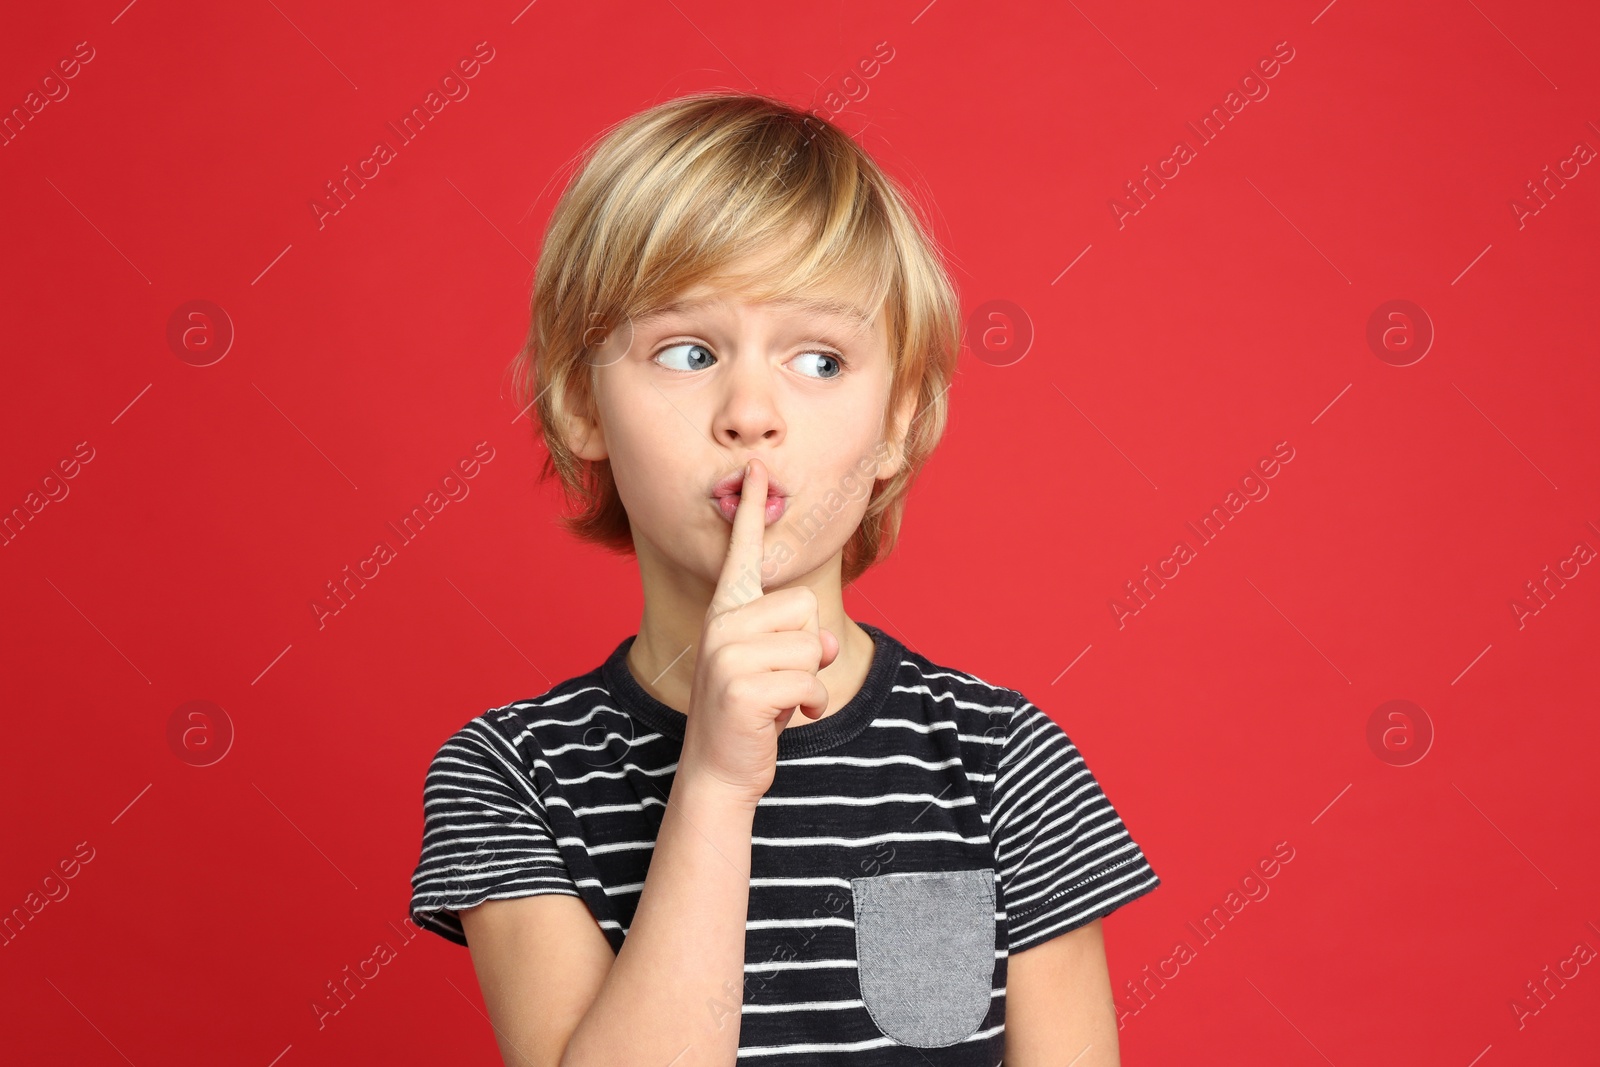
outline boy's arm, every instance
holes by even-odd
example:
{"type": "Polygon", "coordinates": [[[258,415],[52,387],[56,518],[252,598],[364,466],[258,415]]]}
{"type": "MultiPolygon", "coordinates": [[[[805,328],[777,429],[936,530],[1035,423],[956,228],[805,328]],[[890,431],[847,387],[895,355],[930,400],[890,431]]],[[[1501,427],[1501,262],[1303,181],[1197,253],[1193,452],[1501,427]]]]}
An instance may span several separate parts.
{"type": "Polygon", "coordinates": [[[748,463],[726,560],[702,632],[683,745],[635,914],[616,959],[607,965],[577,908],[527,906],[461,921],[470,946],[480,932],[474,963],[509,1067],[607,1067],[670,1064],[674,1067],[734,1067],[739,1050],[753,826],[757,806],[775,779],[777,736],[796,712],[819,719],[828,707],[829,693],[816,674],[838,655],[837,637],[822,643],[816,594],[804,585],[765,594],[745,581],[759,574],[763,553],[766,471],[758,459],[748,463]]]}
{"type": "Polygon", "coordinates": [[[580,1067],[636,1063],[732,1067],[737,1057],[743,995],[744,935],[748,901],[754,804],[713,780],[682,773],[673,784],[636,913],[621,950],[614,958],[603,934],[579,898],[547,895],[488,902],[460,913],[480,986],[507,1067],[580,1067]]]}
{"type": "Polygon", "coordinates": [[[532,896],[488,901],[458,913],[503,1062],[509,1067],[553,1067],[560,1062],[566,1045],[603,984],[614,957],[610,945],[581,898],[563,894],[542,894],[532,896]]]}
{"type": "Polygon", "coordinates": [[[1116,1067],[1120,1065],[1116,1015],[1099,918],[1092,922],[1008,957],[1004,1067],[1116,1067]]]}

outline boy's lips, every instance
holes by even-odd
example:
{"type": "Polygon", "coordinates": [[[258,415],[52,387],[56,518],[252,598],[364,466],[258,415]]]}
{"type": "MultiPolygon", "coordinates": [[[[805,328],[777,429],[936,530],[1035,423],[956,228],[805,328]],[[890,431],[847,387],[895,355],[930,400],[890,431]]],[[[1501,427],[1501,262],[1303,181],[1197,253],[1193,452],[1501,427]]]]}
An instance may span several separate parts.
{"type": "MultiPolygon", "coordinates": [[[[714,498],[740,495],[744,478],[744,470],[742,466],[732,474],[722,479],[714,485],[710,495],[714,498]]],[[[782,483],[772,476],[769,471],[767,491],[768,498],[785,497],[789,495],[782,483]]]]}
{"type": "MultiPolygon", "coordinates": [[[[719,481],[712,489],[711,499],[724,520],[732,525],[740,502],[744,473],[743,467],[719,481]]],[[[781,518],[787,506],[788,495],[782,484],[772,478],[769,472],[764,525],[771,525],[781,518]]]]}
{"type": "MultiPolygon", "coordinates": [[[[768,496],[764,512],[764,525],[769,526],[780,520],[786,510],[788,498],[779,496],[768,496]]],[[[712,498],[713,504],[727,523],[733,524],[740,501],[740,496],[731,495],[712,498]]]]}

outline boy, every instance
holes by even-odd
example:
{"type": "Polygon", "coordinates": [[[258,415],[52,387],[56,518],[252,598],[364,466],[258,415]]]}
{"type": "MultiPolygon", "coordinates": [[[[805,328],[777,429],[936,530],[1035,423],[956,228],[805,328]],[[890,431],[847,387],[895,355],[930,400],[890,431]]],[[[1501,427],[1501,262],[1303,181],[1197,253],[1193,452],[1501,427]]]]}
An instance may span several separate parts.
{"type": "Polygon", "coordinates": [[[703,93],[670,101],[625,120],[593,147],[553,213],[539,259],[524,368],[553,471],[585,507],[566,525],[582,537],[636,554],[645,601],[640,626],[594,670],[469,721],[438,749],[424,783],[425,830],[410,903],[414,921],[469,949],[505,1063],[540,1067],[845,1064],[1104,1067],[1118,1063],[1115,1019],[1099,919],[1160,882],[1063,730],[1018,692],[929,661],[877,627],[845,616],[841,591],[892,548],[909,485],[941,436],[960,337],[959,302],[931,243],[895,186],[842,130],[779,102],[749,94],[703,93]]]}

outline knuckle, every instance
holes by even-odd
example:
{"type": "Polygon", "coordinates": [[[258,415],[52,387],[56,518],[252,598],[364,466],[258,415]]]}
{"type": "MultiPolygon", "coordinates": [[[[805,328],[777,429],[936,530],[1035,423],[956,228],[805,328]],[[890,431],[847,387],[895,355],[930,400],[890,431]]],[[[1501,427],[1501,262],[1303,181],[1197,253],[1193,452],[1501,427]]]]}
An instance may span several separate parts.
{"type": "Polygon", "coordinates": [[[753,682],[748,675],[737,675],[727,680],[724,686],[724,692],[729,701],[737,705],[743,705],[749,703],[755,695],[753,682]]]}

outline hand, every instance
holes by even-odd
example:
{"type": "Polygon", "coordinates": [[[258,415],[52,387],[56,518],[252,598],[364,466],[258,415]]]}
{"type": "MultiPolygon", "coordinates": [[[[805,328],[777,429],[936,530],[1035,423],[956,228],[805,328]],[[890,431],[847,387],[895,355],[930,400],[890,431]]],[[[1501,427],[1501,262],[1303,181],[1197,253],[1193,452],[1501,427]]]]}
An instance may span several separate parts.
{"type": "Polygon", "coordinates": [[[826,712],[830,695],[817,673],[835,660],[840,649],[838,637],[820,626],[817,594],[803,585],[763,595],[760,582],[768,477],[759,459],[748,463],[726,557],[701,633],[678,774],[699,774],[717,780],[754,805],[770,788],[776,769],[777,737],[797,710],[816,720],[826,712]]]}

